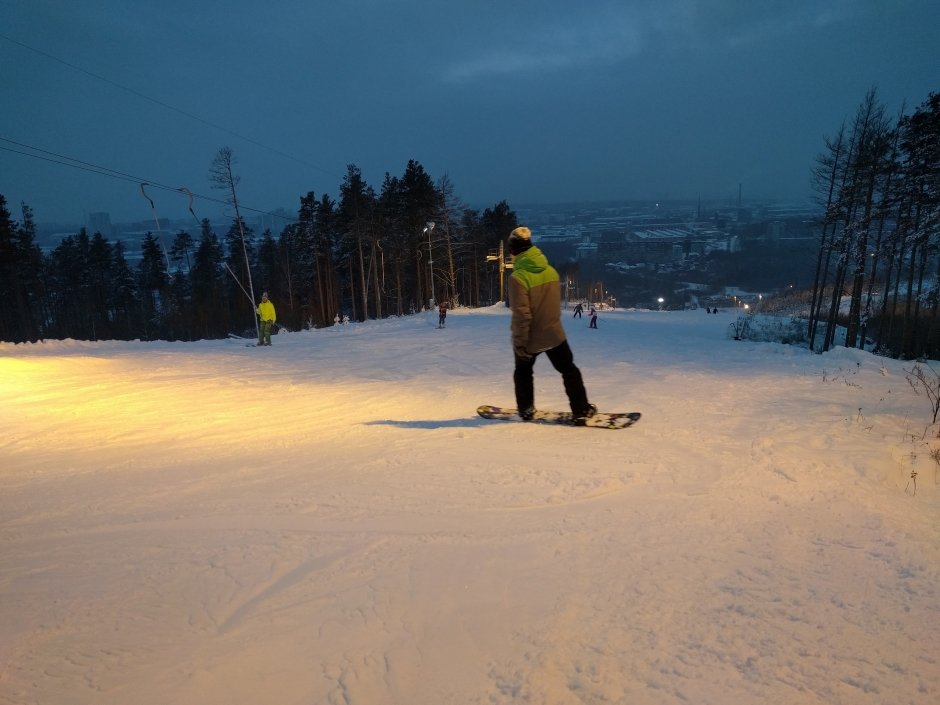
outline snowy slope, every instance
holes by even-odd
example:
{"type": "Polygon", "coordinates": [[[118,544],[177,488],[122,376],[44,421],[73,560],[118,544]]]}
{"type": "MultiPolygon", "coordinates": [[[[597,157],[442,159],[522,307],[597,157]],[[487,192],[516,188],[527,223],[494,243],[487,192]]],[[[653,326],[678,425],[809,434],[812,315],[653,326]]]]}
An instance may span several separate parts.
{"type": "MultiPolygon", "coordinates": [[[[488,422],[474,416],[477,404],[512,404],[508,312],[453,310],[443,331],[433,314],[276,336],[272,348],[249,348],[235,340],[190,343],[54,342],[0,348],[0,704],[193,705],[612,703],[926,704],[940,702],[940,492],[929,403],[906,383],[906,364],[840,348],[822,356],[782,345],[728,340],[731,313],[602,311],[598,331],[571,317],[564,321],[592,401],[604,410],[644,412],[640,424],[624,432],[488,422]]],[[[537,405],[565,409],[560,378],[542,358],[536,366],[537,405]]]]}

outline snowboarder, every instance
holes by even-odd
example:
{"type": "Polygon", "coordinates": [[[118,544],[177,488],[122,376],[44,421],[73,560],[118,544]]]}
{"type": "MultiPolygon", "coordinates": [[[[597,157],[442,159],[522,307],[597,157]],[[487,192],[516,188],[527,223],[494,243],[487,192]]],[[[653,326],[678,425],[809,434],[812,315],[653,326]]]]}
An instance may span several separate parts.
{"type": "Polygon", "coordinates": [[[439,323],[438,328],[444,328],[447,314],[447,306],[446,302],[442,302],[439,306],[439,323]]]}
{"type": "Polygon", "coordinates": [[[513,263],[513,270],[509,283],[509,296],[511,311],[511,338],[515,361],[513,381],[519,415],[525,420],[532,420],[535,414],[534,399],[534,364],[539,353],[545,352],[552,365],[562,376],[564,387],[575,423],[583,425],[585,419],[596,414],[597,407],[589,403],[579,368],[574,364],[573,356],[560,320],[560,282],[558,274],[541,251],[532,244],[530,228],[517,226],[510,235],[508,244],[513,263]]]}
{"type": "Polygon", "coordinates": [[[590,321],[589,328],[597,329],[597,314],[596,309],[592,306],[590,313],[590,317],[591,315],[590,321]]]}
{"type": "Polygon", "coordinates": [[[579,302],[576,306],[574,310],[573,318],[582,318],[583,308],[582,304],[579,302]]]}
{"type": "Polygon", "coordinates": [[[276,319],[275,307],[268,297],[267,292],[263,292],[261,302],[256,309],[256,311],[260,317],[259,337],[258,346],[271,346],[271,331],[276,319]]]}

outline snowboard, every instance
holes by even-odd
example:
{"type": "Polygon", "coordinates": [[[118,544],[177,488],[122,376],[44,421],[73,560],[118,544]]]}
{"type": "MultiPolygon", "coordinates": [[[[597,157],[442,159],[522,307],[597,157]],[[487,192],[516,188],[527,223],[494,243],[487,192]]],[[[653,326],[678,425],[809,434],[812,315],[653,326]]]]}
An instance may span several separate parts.
{"type": "MultiPolygon", "coordinates": [[[[634,425],[641,417],[641,412],[598,412],[593,416],[584,420],[584,426],[611,429],[621,429],[634,425]]],[[[478,415],[486,419],[501,420],[523,422],[516,409],[482,404],[477,410],[478,415]]],[[[569,412],[540,410],[535,412],[535,417],[528,423],[536,423],[575,426],[573,415],[569,412]]]]}
{"type": "Polygon", "coordinates": [[[239,341],[250,341],[243,344],[247,347],[259,347],[258,342],[249,342],[252,340],[232,333],[228,333],[228,338],[239,341]]]}

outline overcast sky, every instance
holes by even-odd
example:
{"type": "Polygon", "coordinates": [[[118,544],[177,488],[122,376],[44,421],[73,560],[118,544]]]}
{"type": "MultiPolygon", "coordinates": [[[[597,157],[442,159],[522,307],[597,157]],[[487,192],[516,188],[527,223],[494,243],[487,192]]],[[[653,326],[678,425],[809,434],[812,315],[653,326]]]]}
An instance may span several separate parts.
{"type": "MultiPolygon", "coordinates": [[[[740,183],[744,198],[806,199],[814,158],[873,86],[890,112],[917,106],[940,89],[940,3],[935,0],[467,0],[160,0],[0,0],[0,189],[17,221],[22,200],[34,209],[36,220],[81,223],[86,212],[109,211],[114,221],[151,219],[152,209],[139,187],[141,180],[219,199],[207,176],[218,148],[229,145],[236,155],[240,199],[248,208],[296,210],[299,197],[309,191],[337,197],[347,164],[355,164],[378,192],[386,172],[399,177],[410,159],[418,160],[435,180],[447,174],[464,202],[480,209],[506,199],[511,206],[574,200],[641,199],[736,199],[740,183]],[[63,158],[84,162],[85,170],[62,165],[63,158]],[[102,169],[127,175],[121,179],[93,173],[102,169]]],[[[188,217],[186,195],[152,187],[147,190],[159,217],[188,217]]],[[[197,197],[193,207],[199,218],[220,214],[220,205],[197,197]]]]}

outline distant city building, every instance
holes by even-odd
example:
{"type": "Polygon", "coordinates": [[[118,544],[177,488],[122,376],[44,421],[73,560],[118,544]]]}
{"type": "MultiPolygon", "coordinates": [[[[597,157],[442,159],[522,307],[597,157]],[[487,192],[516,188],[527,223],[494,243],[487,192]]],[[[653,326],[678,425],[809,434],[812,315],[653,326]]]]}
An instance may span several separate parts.
{"type": "Polygon", "coordinates": [[[771,240],[779,240],[786,234],[786,224],[781,221],[773,221],[768,223],[767,224],[767,237],[771,240]]]}
{"type": "Polygon", "coordinates": [[[88,215],[86,229],[91,235],[99,233],[104,237],[108,239],[114,237],[115,231],[108,212],[93,212],[88,215]]]}
{"type": "Polygon", "coordinates": [[[270,230],[273,236],[277,236],[283,229],[286,225],[297,222],[297,214],[289,212],[283,208],[278,208],[273,211],[262,213],[256,217],[252,226],[256,235],[261,236],[266,230],[270,230]]]}

